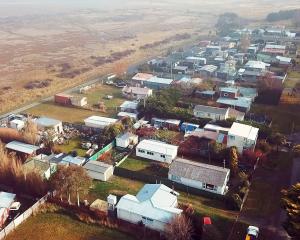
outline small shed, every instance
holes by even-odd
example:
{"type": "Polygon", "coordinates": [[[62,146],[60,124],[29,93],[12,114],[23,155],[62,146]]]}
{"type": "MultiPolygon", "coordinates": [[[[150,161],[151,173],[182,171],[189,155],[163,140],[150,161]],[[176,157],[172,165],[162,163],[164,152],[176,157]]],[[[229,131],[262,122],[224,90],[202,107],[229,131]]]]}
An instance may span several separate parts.
{"type": "Polygon", "coordinates": [[[104,129],[105,127],[115,123],[119,120],[111,118],[96,116],[92,116],[84,120],[86,126],[89,127],[93,128],[104,129]]]}
{"type": "Polygon", "coordinates": [[[59,120],[54,119],[46,117],[39,117],[35,122],[40,130],[52,130],[57,133],[59,133],[59,134],[63,132],[63,126],[61,121],[59,120]]]}
{"type": "Polygon", "coordinates": [[[113,176],[114,167],[113,166],[102,162],[96,161],[89,161],[83,166],[86,170],[88,174],[92,179],[104,181],[108,181],[111,176],[113,176]]]}
{"type": "Polygon", "coordinates": [[[17,119],[13,119],[15,120],[10,121],[10,127],[19,131],[23,129],[25,126],[25,122],[21,120],[17,119]]]}
{"type": "Polygon", "coordinates": [[[72,96],[70,95],[65,94],[61,93],[60,94],[56,94],[54,97],[55,104],[56,103],[63,105],[71,105],[71,100],[72,96]]]}
{"type": "Polygon", "coordinates": [[[40,148],[41,147],[16,141],[12,141],[12,142],[7,143],[5,147],[10,150],[20,153],[30,155],[36,155],[36,153],[40,148]]]}
{"type": "Polygon", "coordinates": [[[75,96],[71,98],[71,102],[73,106],[82,107],[87,105],[88,104],[87,99],[87,97],[75,96]]]}
{"type": "Polygon", "coordinates": [[[122,148],[126,148],[130,145],[136,145],[138,142],[138,136],[132,133],[128,132],[127,133],[121,134],[120,135],[116,137],[116,146],[122,148]]]}

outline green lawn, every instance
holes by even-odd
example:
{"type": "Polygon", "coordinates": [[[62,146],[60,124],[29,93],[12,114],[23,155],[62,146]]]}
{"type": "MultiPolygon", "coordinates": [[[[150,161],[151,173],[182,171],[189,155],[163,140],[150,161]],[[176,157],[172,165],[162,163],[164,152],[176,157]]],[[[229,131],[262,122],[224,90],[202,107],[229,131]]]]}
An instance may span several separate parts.
{"type": "MultiPolygon", "coordinates": [[[[225,203],[221,202],[221,201],[203,197],[189,194],[183,192],[179,192],[180,194],[179,199],[179,203],[184,204],[192,204],[195,210],[195,213],[201,216],[210,216],[215,223],[217,228],[221,230],[221,232],[225,234],[229,234],[229,226],[232,226],[234,219],[238,212],[234,212],[225,210],[225,203]]],[[[86,198],[91,202],[98,198],[105,200],[110,193],[120,196],[127,193],[135,195],[146,183],[116,176],[114,176],[107,182],[103,182],[95,181],[93,187],[90,191],[89,196],[86,198]]]]}
{"type": "Polygon", "coordinates": [[[168,171],[168,170],[167,166],[163,166],[163,165],[156,161],[146,160],[148,159],[142,159],[135,156],[130,156],[118,167],[126,169],[136,172],[139,172],[144,174],[147,175],[151,175],[163,177],[167,177],[168,171]]]}
{"type": "Polygon", "coordinates": [[[115,230],[113,230],[99,226],[84,223],[77,220],[63,213],[60,213],[49,213],[39,214],[35,216],[29,218],[26,222],[22,223],[19,227],[6,238],[6,240],[71,240],[98,240],[133,239],[133,238],[115,230]]]}
{"type": "Polygon", "coordinates": [[[86,153],[87,150],[82,149],[80,145],[81,143],[80,139],[78,138],[73,139],[69,140],[68,144],[58,145],[55,146],[56,148],[65,153],[68,153],[75,150],[78,154],[79,156],[84,157],[85,157],[86,153]]]}
{"type": "Polygon", "coordinates": [[[53,102],[46,102],[48,103],[43,103],[39,105],[25,111],[26,113],[31,114],[35,116],[44,116],[54,118],[60,120],[64,122],[77,123],[82,123],[84,119],[94,115],[105,116],[109,116],[109,113],[102,113],[88,110],[71,107],[64,106],[56,104],[53,102]]]}
{"type": "Polygon", "coordinates": [[[105,182],[98,181],[94,181],[93,187],[92,188],[89,193],[88,198],[91,202],[98,198],[103,200],[107,200],[107,196],[112,193],[113,194],[122,195],[127,193],[130,194],[136,194],[141,188],[145,184],[141,182],[115,176],[113,176],[109,181],[105,182]]]}
{"type": "MultiPolygon", "coordinates": [[[[25,111],[25,113],[31,114],[35,116],[45,116],[57,119],[65,122],[76,123],[82,123],[84,119],[85,119],[93,115],[108,117],[116,117],[118,111],[117,111],[116,107],[119,107],[125,100],[122,96],[121,89],[114,87],[105,85],[101,85],[85,94],[79,94],[83,97],[86,96],[88,100],[88,105],[92,106],[99,103],[100,100],[104,102],[107,108],[107,113],[77,108],[70,106],[64,106],[56,104],[52,101],[46,102],[25,111]],[[115,97],[111,100],[104,99],[106,95],[111,95],[115,97]]],[[[72,94],[75,95],[80,95],[78,94],[72,94]]]]}
{"type": "Polygon", "coordinates": [[[126,100],[122,95],[121,89],[113,86],[105,85],[101,85],[96,87],[96,88],[89,91],[86,94],[82,94],[79,96],[83,96],[87,97],[89,106],[90,105],[97,104],[100,102],[98,101],[103,101],[105,104],[107,108],[114,108],[119,106],[126,100]],[[110,100],[106,99],[107,94],[113,96],[113,99],[110,100]]]}

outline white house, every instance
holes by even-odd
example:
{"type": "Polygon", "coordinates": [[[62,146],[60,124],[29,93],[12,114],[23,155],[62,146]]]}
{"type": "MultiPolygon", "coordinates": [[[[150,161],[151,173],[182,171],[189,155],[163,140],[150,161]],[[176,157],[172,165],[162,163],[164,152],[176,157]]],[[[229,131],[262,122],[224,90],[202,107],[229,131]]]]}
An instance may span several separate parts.
{"type": "Polygon", "coordinates": [[[226,120],[228,117],[229,119],[229,108],[221,108],[209,106],[201,105],[196,105],[194,109],[194,115],[195,117],[204,118],[209,118],[215,120],[226,120]]]}
{"type": "Polygon", "coordinates": [[[120,108],[122,112],[137,113],[138,102],[134,101],[124,101],[120,106],[120,108]]]}
{"type": "Polygon", "coordinates": [[[117,115],[119,119],[121,119],[125,117],[129,117],[131,120],[136,121],[138,120],[138,114],[129,112],[119,112],[117,115]]]}
{"type": "Polygon", "coordinates": [[[97,116],[92,116],[84,120],[85,124],[87,127],[103,129],[107,126],[108,126],[117,122],[118,120],[116,119],[103,117],[97,116]]]}
{"type": "Polygon", "coordinates": [[[110,180],[108,179],[113,176],[114,167],[113,166],[102,162],[96,161],[88,161],[83,167],[91,178],[97,180],[106,181],[110,180]]]}
{"type": "Polygon", "coordinates": [[[9,122],[11,128],[15,129],[19,131],[23,129],[25,126],[25,122],[23,120],[15,119],[11,121],[10,120],[10,124],[9,122]]]}
{"type": "Polygon", "coordinates": [[[136,150],[136,156],[161,162],[169,163],[169,165],[172,161],[172,160],[176,158],[178,149],[178,146],[171,145],[163,142],[152,140],[143,140],[137,145],[136,150]]]}
{"type": "Polygon", "coordinates": [[[87,105],[88,104],[87,97],[75,96],[74,95],[71,99],[71,102],[73,106],[82,107],[87,105]]]}
{"type": "Polygon", "coordinates": [[[166,224],[170,223],[171,220],[182,213],[181,209],[177,208],[178,203],[177,198],[179,194],[173,190],[162,184],[146,184],[138,193],[136,196],[130,195],[128,194],[122,197],[116,206],[117,210],[117,218],[136,224],[141,222],[147,227],[156,230],[160,231],[164,231],[166,224]]]}
{"type": "Polygon", "coordinates": [[[61,121],[54,119],[46,117],[39,117],[35,122],[40,130],[52,130],[57,133],[62,133],[63,131],[63,126],[61,121]]]}
{"type": "Polygon", "coordinates": [[[9,215],[9,212],[10,208],[14,202],[16,195],[11,193],[4,192],[0,192],[0,229],[2,228],[9,215]]]}
{"type": "Polygon", "coordinates": [[[122,90],[122,92],[123,96],[129,99],[134,99],[138,100],[145,99],[153,94],[153,90],[146,87],[143,88],[139,87],[135,87],[125,86],[122,90]]]}
{"type": "Polygon", "coordinates": [[[254,150],[257,141],[259,129],[251,126],[235,122],[231,127],[228,133],[227,147],[231,147],[233,146],[237,147],[238,151],[238,152],[242,153],[243,151],[247,149],[254,150]]]}
{"type": "Polygon", "coordinates": [[[227,193],[227,184],[229,180],[230,171],[229,169],[197,162],[187,160],[179,158],[176,158],[172,163],[169,170],[168,177],[172,181],[180,183],[187,186],[223,195],[227,193]]]}
{"type": "Polygon", "coordinates": [[[138,142],[138,136],[132,133],[128,132],[127,133],[121,134],[120,135],[116,137],[116,146],[122,148],[126,148],[130,145],[136,145],[138,142]]]}

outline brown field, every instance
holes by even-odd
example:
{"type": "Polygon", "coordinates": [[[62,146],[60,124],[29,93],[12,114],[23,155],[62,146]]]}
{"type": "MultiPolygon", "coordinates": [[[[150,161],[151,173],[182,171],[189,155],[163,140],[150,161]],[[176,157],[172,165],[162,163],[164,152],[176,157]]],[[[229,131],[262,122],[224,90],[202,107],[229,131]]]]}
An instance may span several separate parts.
{"type": "Polygon", "coordinates": [[[162,54],[169,48],[192,42],[196,42],[200,35],[204,35],[213,28],[218,14],[227,11],[232,11],[232,7],[242,16],[252,18],[263,18],[267,12],[299,5],[299,0],[272,1],[272,5],[268,0],[257,1],[233,0],[198,1],[188,0],[183,2],[178,0],[150,1],[142,1],[132,0],[127,3],[112,0],[111,6],[103,7],[101,2],[94,5],[88,4],[72,8],[48,3],[48,9],[40,5],[32,10],[25,6],[20,12],[13,4],[0,3],[0,112],[4,112],[37,99],[59,92],[95,76],[113,71],[115,62],[124,62],[128,65],[150,57],[162,54]],[[190,34],[191,38],[176,41],[172,40],[152,48],[140,48],[143,46],[168,39],[174,39],[175,34],[190,34]],[[28,82],[34,82],[34,89],[28,89],[28,82]],[[107,57],[111,60],[108,64],[104,62],[107,57]]]}

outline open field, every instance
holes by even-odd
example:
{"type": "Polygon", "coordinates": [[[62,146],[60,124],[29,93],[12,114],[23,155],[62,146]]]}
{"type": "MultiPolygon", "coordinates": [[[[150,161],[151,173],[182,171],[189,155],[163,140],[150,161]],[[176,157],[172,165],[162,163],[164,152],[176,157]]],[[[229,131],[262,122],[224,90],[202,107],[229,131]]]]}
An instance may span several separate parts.
{"type": "Polygon", "coordinates": [[[270,11],[274,10],[292,8],[299,5],[300,0],[273,1],[271,6],[269,0],[255,1],[228,0],[225,4],[222,0],[206,1],[196,1],[190,0],[183,2],[178,0],[150,1],[141,1],[135,0],[123,2],[119,0],[105,1],[97,1],[91,0],[80,3],[44,0],[43,4],[36,0],[31,1],[25,4],[18,2],[23,10],[19,12],[16,7],[7,0],[0,2],[0,24],[0,112],[4,112],[19,106],[63,90],[96,76],[114,71],[115,63],[132,64],[151,57],[161,55],[171,48],[175,48],[183,45],[197,42],[201,35],[206,36],[209,30],[213,30],[218,14],[228,11],[232,11],[232,6],[235,6],[234,11],[244,17],[261,19],[270,11]],[[185,34],[190,37],[179,37],[185,34]],[[163,44],[154,44],[163,41],[163,44]]]}
{"type": "Polygon", "coordinates": [[[57,104],[52,101],[46,102],[25,111],[27,113],[36,116],[45,116],[54,118],[63,121],[73,123],[82,123],[84,119],[93,115],[108,117],[116,117],[118,111],[117,111],[116,107],[119,107],[126,99],[122,97],[121,89],[114,87],[106,85],[98,85],[95,89],[91,89],[91,90],[84,94],[71,94],[75,96],[87,97],[89,106],[92,107],[100,101],[103,101],[108,110],[105,113],[97,111],[94,111],[87,109],[78,108],[70,106],[65,106],[57,104]],[[112,95],[114,98],[110,100],[104,99],[108,95],[112,95]]]}
{"type": "Polygon", "coordinates": [[[59,240],[57,239],[66,240],[111,240],[120,239],[129,240],[133,238],[117,231],[102,227],[90,224],[83,223],[63,213],[51,213],[39,214],[35,216],[31,217],[6,238],[6,240],[42,240],[46,239],[51,240],[59,240]]]}

